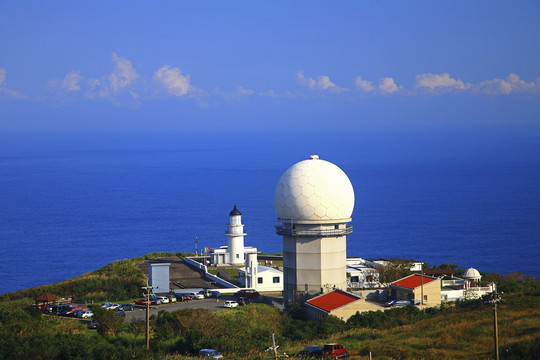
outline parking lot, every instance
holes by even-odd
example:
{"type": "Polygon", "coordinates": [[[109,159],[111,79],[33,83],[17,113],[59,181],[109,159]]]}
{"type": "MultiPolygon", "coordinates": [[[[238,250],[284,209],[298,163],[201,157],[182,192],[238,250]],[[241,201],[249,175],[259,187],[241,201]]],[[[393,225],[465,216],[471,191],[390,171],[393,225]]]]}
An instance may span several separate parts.
{"type": "MultiPolygon", "coordinates": [[[[216,302],[216,298],[208,298],[183,302],[179,302],[159,305],[150,305],[150,315],[156,315],[161,309],[169,312],[182,309],[206,309],[210,311],[215,311],[230,310],[224,307],[223,305],[226,300],[236,300],[235,296],[222,296],[216,302]]],[[[146,316],[146,307],[143,305],[138,306],[134,311],[125,311],[125,321],[129,322],[135,319],[144,320],[146,316]]]]}

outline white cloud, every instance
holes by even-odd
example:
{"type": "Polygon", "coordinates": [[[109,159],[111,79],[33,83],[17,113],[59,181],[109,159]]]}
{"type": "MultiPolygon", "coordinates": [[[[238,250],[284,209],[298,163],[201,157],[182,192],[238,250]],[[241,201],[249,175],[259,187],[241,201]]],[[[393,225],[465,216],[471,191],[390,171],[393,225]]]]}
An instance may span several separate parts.
{"type": "Polygon", "coordinates": [[[316,81],[310,77],[305,77],[303,71],[300,71],[296,72],[296,79],[298,83],[302,86],[303,86],[307,87],[311,89],[315,89],[316,83],[316,81]]]}
{"type": "Polygon", "coordinates": [[[355,80],[355,85],[356,89],[360,90],[366,93],[373,91],[375,88],[372,81],[363,80],[361,76],[357,76],[355,80]]]}
{"type": "Polygon", "coordinates": [[[527,82],[521,79],[518,75],[512,73],[507,76],[507,79],[498,79],[486,80],[479,83],[476,87],[477,91],[487,95],[507,95],[512,93],[521,92],[530,92],[538,90],[540,82],[527,82]]]}
{"type": "Polygon", "coordinates": [[[109,76],[109,80],[111,89],[116,92],[131,85],[139,76],[133,67],[131,61],[126,58],[120,57],[115,53],[113,53],[112,57],[114,64],[114,71],[109,76]]]}
{"type": "Polygon", "coordinates": [[[3,88],[6,81],[6,75],[7,71],[5,69],[1,68],[0,69],[0,89],[3,88]]]}
{"type": "Polygon", "coordinates": [[[62,82],[62,88],[68,89],[70,91],[80,91],[81,89],[79,83],[83,77],[80,75],[80,71],[69,71],[71,72],[67,73],[62,82]]]}
{"type": "Polygon", "coordinates": [[[399,90],[399,88],[395,83],[394,79],[390,77],[386,77],[382,79],[381,79],[378,86],[381,91],[385,93],[389,93],[391,94],[399,90]]]}
{"type": "Polygon", "coordinates": [[[5,94],[10,97],[22,99],[27,97],[25,95],[15,90],[9,89],[7,86],[7,82],[6,80],[7,76],[7,72],[4,68],[0,68],[0,96],[1,94],[5,94]]]}
{"type": "Polygon", "coordinates": [[[471,88],[471,83],[466,83],[461,80],[450,77],[449,73],[435,74],[428,73],[424,74],[416,75],[416,88],[428,88],[434,90],[442,88],[447,90],[454,89],[458,89],[463,90],[471,88]]]}
{"type": "Polygon", "coordinates": [[[334,83],[330,80],[329,76],[325,75],[321,75],[314,79],[310,77],[306,77],[303,71],[298,71],[295,73],[296,77],[297,83],[302,86],[307,87],[313,90],[320,90],[329,91],[335,93],[339,93],[343,91],[347,91],[349,89],[339,87],[334,83]]]}
{"type": "Polygon", "coordinates": [[[318,76],[317,79],[317,88],[319,89],[326,90],[333,87],[336,87],[336,85],[332,82],[328,76],[324,75],[322,76],[318,76]]]}
{"type": "Polygon", "coordinates": [[[177,67],[172,68],[168,65],[164,65],[157,71],[153,75],[154,79],[167,89],[168,93],[175,96],[182,96],[186,94],[190,91],[190,75],[182,75],[182,71],[177,67]]]}
{"type": "Polygon", "coordinates": [[[235,90],[235,94],[237,95],[244,96],[250,96],[254,94],[254,91],[250,89],[245,89],[241,86],[240,86],[235,90]]]}

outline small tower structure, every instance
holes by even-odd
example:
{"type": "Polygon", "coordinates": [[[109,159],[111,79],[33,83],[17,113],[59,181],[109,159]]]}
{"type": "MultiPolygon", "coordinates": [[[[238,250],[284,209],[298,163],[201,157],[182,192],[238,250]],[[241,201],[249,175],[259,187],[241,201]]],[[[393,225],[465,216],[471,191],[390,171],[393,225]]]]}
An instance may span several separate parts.
{"type": "Polygon", "coordinates": [[[481,275],[478,270],[475,269],[471,267],[471,268],[467,269],[464,274],[463,276],[464,282],[464,288],[467,289],[480,286],[481,275]]]}
{"type": "Polygon", "coordinates": [[[296,163],[284,172],[277,184],[274,199],[277,216],[281,224],[276,227],[276,233],[283,236],[284,298],[285,302],[304,301],[307,295],[330,292],[334,289],[346,290],[346,236],[352,232],[352,226],[348,225],[354,208],[354,193],[352,185],[346,174],[337,166],[327,161],[322,160],[316,155],[311,155],[309,159],[296,163]]]}
{"type": "Polygon", "coordinates": [[[228,228],[225,234],[228,238],[228,243],[229,263],[232,265],[240,265],[244,264],[245,260],[244,241],[244,236],[247,235],[244,231],[244,225],[242,224],[241,213],[237,208],[235,204],[233,210],[229,214],[229,220],[228,228]]]}

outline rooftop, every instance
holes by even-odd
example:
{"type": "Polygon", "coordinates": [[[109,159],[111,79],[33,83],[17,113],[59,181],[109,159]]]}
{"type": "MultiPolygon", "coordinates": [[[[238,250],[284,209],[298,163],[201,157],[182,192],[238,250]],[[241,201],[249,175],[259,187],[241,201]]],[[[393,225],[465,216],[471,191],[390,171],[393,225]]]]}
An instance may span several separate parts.
{"type": "Polygon", "coordinates": [[[311,299],[305,302],[309,304],[326,311],[331,311],[355,301],[360,300],[360,298],[352,294],[350,294],[340,290],[335,290],[331,292],[311,299]]]}
{"type": "Polygon", "coordinates": [[[402,279],[396,281],[391,284],[392,285],[403,287],[403,288],[414,289],[421,286],[423,282],[424,286],[425,285],[438,279],[432,277],[419,275],[420,274],[414,274],[409,276],[402,279]],[[422,282],[422,278],[423,276],[423,280],[422,282]]]}

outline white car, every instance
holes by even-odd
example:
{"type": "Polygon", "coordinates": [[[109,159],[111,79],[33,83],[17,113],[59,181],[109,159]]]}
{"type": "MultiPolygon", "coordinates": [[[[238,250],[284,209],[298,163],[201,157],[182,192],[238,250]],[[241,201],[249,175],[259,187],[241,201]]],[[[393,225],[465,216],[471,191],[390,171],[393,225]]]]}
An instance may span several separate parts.
{"type": "Polygon", "coordinates": [[[115,303],[111,303],[109,306],[105,307],[108,310],[113,310],[119,307],[119,304],[115,303]]]}
{"type": "Polygon", "coordinates": [[[193,292],[191,293],[186,294],[189,296],[193,299],[204,299],[204,295],[193,292]]]}
{"type": "Polygon", "coordinates": [[[225,301],[223,306],[229,308],[238,307],[239,305],[236,301],[228,300],[226,301],[225,301]]]}
{"type": "Polygon", "coordinates": [[[170,299],[168,297],[164,296],[159,296],[158,298],[162,300],[163,304],[166,304],[170,302],[170,299]]]}
{"type": "Polygon", "coordinates": [[[86,318],[93,317],[94,314],[93,313],[91,310],[85,310],[81,311],[78,315],[78,317],[82,318],[86,318]]]}
{"type": "Polygon", "coordinates": [[[113,304],[109,302],[103,302],[105,303],[101,303],[100,306],[103,308],[107,308],[111,305],[113,304]]]}

